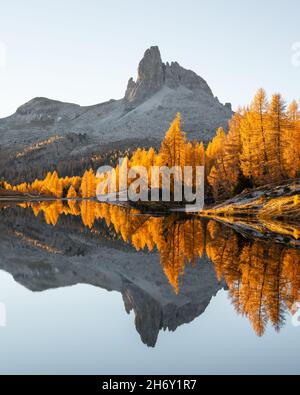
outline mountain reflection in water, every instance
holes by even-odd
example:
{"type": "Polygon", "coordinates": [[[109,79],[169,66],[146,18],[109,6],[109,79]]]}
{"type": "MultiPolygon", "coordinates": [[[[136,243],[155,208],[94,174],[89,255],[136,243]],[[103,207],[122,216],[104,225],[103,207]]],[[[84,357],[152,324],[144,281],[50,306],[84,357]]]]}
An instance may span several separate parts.
{"type": "MultiPolygon", "coordinates": [[[[139,211],[118,206],[85,201],[53,202],[6,204],[1,205],[0,241],[1,257],[0,268],[12,274],[15,280],[34,292],[81,283],[89,284],[110,290],[119,291],[122,295],[127,312],[134,311],[136,328],[143,342],[150,346],[155,346],[160,329],[175,330],[178,326],[192,321],[203,312],[220,289],[226,289],[237,313],[247,317],[257,335],[262,336],[268,323],[272,324],[277,332],[283,326],[288,312],[294,313],[295,306],[300,299],[300,253],[298,241],[289,244],[268,238],[249,236],[217,221],[176,213],[166,216],[143,215],[139,211]]],[[[292,229],[292,234],[298,234],[292,229]]]]}

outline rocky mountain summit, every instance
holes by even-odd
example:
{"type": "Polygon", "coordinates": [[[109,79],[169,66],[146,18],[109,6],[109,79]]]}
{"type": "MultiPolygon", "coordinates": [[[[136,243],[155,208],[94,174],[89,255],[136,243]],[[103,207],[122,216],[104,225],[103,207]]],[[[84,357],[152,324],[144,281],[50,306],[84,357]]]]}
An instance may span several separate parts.
{"type": "Polygon", "coordinates": [[[134,108],[148,99],[164,87],[164,86],[174,90],[180,87],[184,87],[191,91],[200,91],[211,97],[213,95],[211,90],[205,81],[194,72],[183,68],[176,62],[168,63],[164,64],[161,59],[159,48],[156,46],[148,49],[139,65],[138,72],[138,77],[136,83],[132,78],[129,80],[127,90],[125,96],[125,101],[129,104],[127,108],[134,108]]]}
{"type": "Polygon", "coordinates": [[[28,164],[32,168],[39,168],[46,167],[57,162],[57,155],[51,157],[51,150],[48,145],[52,144],[53,137],[61,139],[60,155],[66,160],[90,155],[91,151],[96,151],[104,145],[113,143],[115,147],[128,143],[133,140],[155,139],[158,145],[175,116],[177,112],[181,112],[184,120],[184,128],[189,139],[195,138],[207,141],[212,137],[219,126],[227,127],[228,120],[232,117],[232,109],[229,103],[222,105],[212,92],[205,80],[192,71],[184,69],[177,62],[163,63],[158,46],[154,46],[147,50],[138,67],[138,75],[136,81],[131,78],[128,83],[124,98],[117,100],[111,100],[97,105],[84,107],[75,104],[65,103],[45,98],[36,98],[18,108],[15,114],[5,119],[0,119],[0,162],[2,169],[13,163],[20,169],[24,169],[28,164]],[[67,136],[76,134],[86,137],[78,139],[73,138],[73,145],[62,145],[67,136]],[[40,146],[38,160],[36,158],[36,146],[40,146]],[[43,150],[47,150],[47,155],[43,155],[43,150]]]}

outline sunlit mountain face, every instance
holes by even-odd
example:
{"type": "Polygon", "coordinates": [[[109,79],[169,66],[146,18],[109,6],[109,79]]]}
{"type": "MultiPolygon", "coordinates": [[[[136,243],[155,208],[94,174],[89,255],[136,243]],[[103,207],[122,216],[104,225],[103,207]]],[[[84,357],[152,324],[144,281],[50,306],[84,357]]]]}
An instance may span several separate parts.
{"type": "Polygon", "coordinates": [[[13,275],[15,281],[36,292],[82,283],[121,292],[127,312],[134,311],[136,328],[143,342],[150,346],[155,346],[160,329],[174,330],[184,323],[189,323],[204,313],[212,298],[222,289],[227,291],[229,299],[238,315],[247,317],[257,335],[262,337],[268,324],[278,331],[284,326],[287,315],[293,314],[300,299],[300,258],[299,227],[294,224],[262,223],[233,223],[180,213],[164,215],[145,214],[135,209],[89,201],[57,201],[15,203],[3,203],[1,210],[1,268],[13,275]],[[267,236],[260,230],[264,227],[270,230],[267,236]]]}

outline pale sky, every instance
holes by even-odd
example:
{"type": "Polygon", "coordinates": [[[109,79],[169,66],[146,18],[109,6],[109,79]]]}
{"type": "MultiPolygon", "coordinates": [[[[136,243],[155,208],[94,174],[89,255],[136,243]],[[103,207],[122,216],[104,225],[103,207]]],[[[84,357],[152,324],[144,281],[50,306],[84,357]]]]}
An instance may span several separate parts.
{"type": "Polygon", "coordinates": [[[135,0],[13,0],[7,1],[1,0],[0,15],[0,117],[9,116],[21,105],[34,97],[41,96],[86,105],[99,103],[114,98],[121,98],[124,94],[129,77],[136,77],[137,66],[145,50],[152,45],[159,45],[164,61],[176,60],[183,66],[193,70],[204,78],[222,102],[230,101],[235,109],[239,104],[248,104],[258,87],[263,87],[270,93],[280,91],[288,101],[300,98],[300,0],[253,0],[249,1],[227,0],[200,1],[196,0],[153,0],[149,1],[135,0]]]}

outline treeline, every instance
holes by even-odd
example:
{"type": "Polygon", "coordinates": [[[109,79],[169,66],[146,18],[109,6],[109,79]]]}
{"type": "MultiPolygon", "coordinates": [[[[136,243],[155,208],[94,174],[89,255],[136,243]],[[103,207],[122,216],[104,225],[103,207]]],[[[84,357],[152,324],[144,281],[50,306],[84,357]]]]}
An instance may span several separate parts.
{"type": "MultiPolygon", "coordinates": [[[[178,166],[182,167],[187,166],[205,166],[206,186],[206,197],[212,197],[216,200],[222,200],[233,196],[248,188],[253,188],[273,182],[300,177],[300,116],[297,102],[293,101],[287,108],[280,94],[274,94],[269,103],[264,89],[259,89],[250,106],[237,111],[229,123],[229,130],[227,134],[221,127],[217,130],[216,135],[206,148],[202,142],[196,141],[189,142],[184,132],[180,114],[178,114],[168,130],[159,150],[138,148],[133,153],[126,151],[126,164],[128,169],[135,166],[144,166],[148,171],[148,179],[150,184],[152,166],[178,166]]],[[[44,180],[36,180],[32,183],[24,183],[14,186],[7,183],[3,184],[5,188],[27,193],[35,193],[57,197],[80,198],[91,198],[96,196],[96,189],[99,182],[95,175],[95,165],[116,163],[117,157],[110,157],[109,163],[103,163],[102,157],[90,162],[90,168],[85,171],[82,177],[77,176],[83,172],[74,173],[74,164],[70,164],[73,170],[68,176],[60,178],[57,172],[48,173],[44,180]]],[[[117,164],[111,175],[118,187],[119,176],[121,170],[117,164]]],[[[196,183],[194,170],[193,184],[194,188],[196,183]]]]}
{"type": "Polygon", "coordinates": [[[260,88],[249,107],[238,110],[229,123],[229,131],[227,135],[222,129],[218,130],[216,136],[208,146],[206,152],[206,168],[207,180],[215,199],[223,199],[232,196],[248,187],[255,187],[287,179],[295,178],[300,176],[300,116],[297,102],[293,101],[287,109],[281,94],[274,94],[269,103],[265,91],[260,88]]]}
{"type": "MultiPolygon", "coordinates": [[[[203,143],[199,142],[188,142],[182,128],[181,114],[177,114],[158,151],[152,147],[148,149],[144,148],[137,148],[130,156],[128,152],[123,152],[125,160],[120,168],[117,164],[111,173],[111,184],[116,184],[115,191],[118,191],[120,174],[122,171],[122,166],[127,166],[128,170],[133,167],[138,166],[142,166],[148,170],[149,174],[149,187],[151,182],[151,172],[153,166],[165,166],[169,167],[178,166],[182,167],[187,166],[203,166],[205,161],[205,149],[203,143]]],[[[97,178],[94,170],[91,168],[84,172],[83,176],[73,176],[59,177],[58,171],[48,172],[47,176],[42,180],[37,179],[31,183],[22,183],[14,186],[6,182],[2,183],[5,189],[25,193],[46,195],[58,198],[67,198],[71,199],[80,198],[95,198],[98,183],[103,180],[97,178]]],[[[106,194],[109,190],[103,190],[106,194]]],[[[129,186],[132,180],[128,181],[129,186]]],[[[116,161],[116,156],[113,161],[116,161]]]]}
{"type": "Polygon", "coordinates": [[[82,177],[85,171],[91,169],[96,169],[104,165],[116,166],[119,157],[131,156],[137,147],[126,147],[118,150],[117,148],[108,150],[102,153],[94,152],[88,155],[70,159],[60,159],[58,163],[50,163],[47,167],[41,166],[36,166],[36,164],[30,162],[25,164],[26,169],[22,170],[15,168],[13,160],[11,160],[10,165],[1,170],[0,180],[9,180],[11,184],[15,184],[16,185],[26,183],[24,182],[31,183],[37,179],[43,180],[49,172],[53,173],[55,171],[63,178],[68,176],[69,177],[79,176],[82,177]]]}

